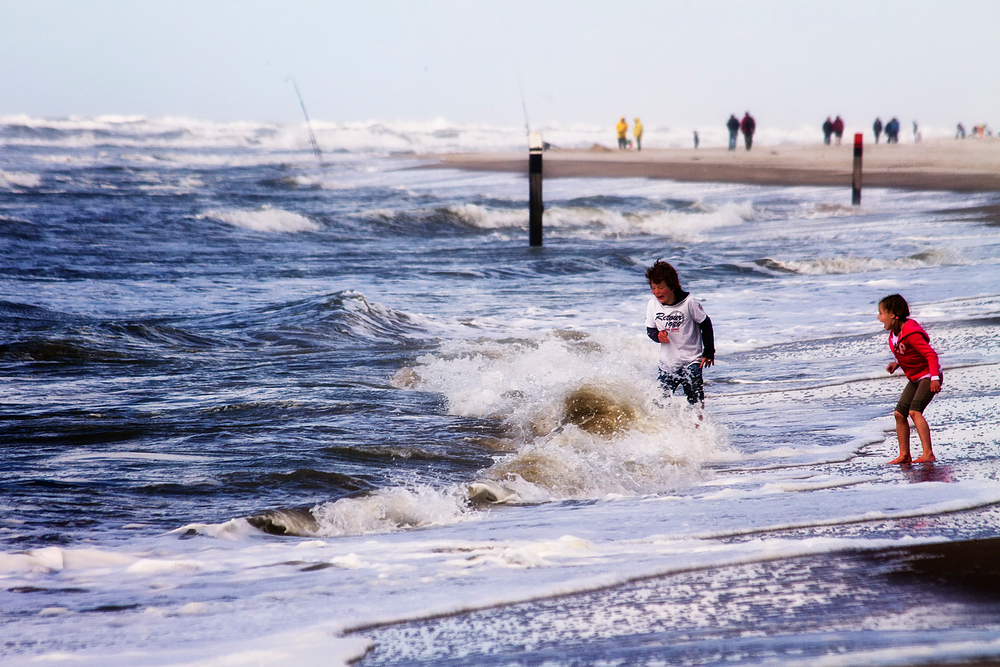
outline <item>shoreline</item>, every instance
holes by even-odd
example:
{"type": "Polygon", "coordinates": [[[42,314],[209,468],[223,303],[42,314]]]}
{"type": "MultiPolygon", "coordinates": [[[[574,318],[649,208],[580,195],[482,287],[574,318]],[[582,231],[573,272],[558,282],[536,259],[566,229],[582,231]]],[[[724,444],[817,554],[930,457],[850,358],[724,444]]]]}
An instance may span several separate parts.
{"type": "MultiPolygon", "coordinates": [[[[546,178],[597,177],[670,179],[685,182],[711,182],[777,186],[831,186],[852,187],[853,145],[846,142],[840,146],[823,144],[760,146],[747,151],[740,145],[734,152],[725,148],[618,150],[596,145],[589,149],[552,149],[544,153],[544,174],[546,178]]],[[[1000,192],[1000,141],[988,139],[949,140],[942,139],[913,144],[868,144],[864,146],[862,187],[895,188],[913,190],[942,190],[962,192],[1000,192]]],[[[413,168],[448,168],[465,170],[527,173],[527,154],[510,151],[420,155],[435,162],[413,168]]]]}

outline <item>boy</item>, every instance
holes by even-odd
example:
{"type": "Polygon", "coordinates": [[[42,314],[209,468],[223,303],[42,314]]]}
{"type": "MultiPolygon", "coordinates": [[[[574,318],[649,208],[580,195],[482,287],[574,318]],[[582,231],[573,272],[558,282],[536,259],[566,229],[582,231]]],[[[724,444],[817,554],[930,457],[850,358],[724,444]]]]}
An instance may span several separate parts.
{"type": "Polygon", "coordinates": [[[659,365],[659,379],[667,395],[672,395],[678,386],[682,387],[689,403],[693,405],[699,402],[704,408],[704,398],[702,368],[714,365],[714,333],[711,321],[700,304],[689,293],[682,290],[676,270],[668,263],[658,260],[645,273],[653,295],[647,305],[646,318],[647,333],[650,339],[660,344],[659,365]]]}

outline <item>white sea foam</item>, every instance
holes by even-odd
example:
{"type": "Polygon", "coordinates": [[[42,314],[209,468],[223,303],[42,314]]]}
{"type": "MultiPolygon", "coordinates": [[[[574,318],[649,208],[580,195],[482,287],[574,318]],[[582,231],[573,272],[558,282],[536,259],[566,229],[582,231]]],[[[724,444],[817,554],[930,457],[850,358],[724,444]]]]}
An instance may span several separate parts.
{"type": "Polygon", "coordinates": [[[311,510],[319,526],[314,534],[328,536],[357,535],[392,532],[400,530],[450,524],[470,516],[459,489],[441,490],[424,487],[413,489],[401,487],[391,487],[378,490],[362,497],[342,499],[334,502],[321,504],[311,510]]]}
{"type": "Polygon", "coordinates": [[[443,393],[453,414],[501,419],[510,434],[512,451],[482,474],[515,491],[524,500],[540,501],[561,498],[587,498],[615,494],[657,493],[683,487],[700,478],[706,462],[729,459],[734,455],[725,448],[725,433],[681,400],[658,404],[659,388],[650,376],[647,350],[632,347],[632,340],[615,335],[587,336],[570,332],[553,332],[532,340],[458,343],[440,355],[425,355],[414,370],[417,388],[443,393]]]}
{"type": "Polygon", "coordinates": [[[518,228],[526,226],[528,221],[527,211],[521,210],[508,210],[488,209],[482,206],[471,204],[447,207],[447,210],[460,220],[470,226],[485,229],[518,228]]]}
{"type": "Polygon", "coordinates": [[[933,249],[925,251],[911,256],[891,259],[846,256],[804,260],[781,260],[769,258],[757,261],[759,265],[775,271],[811,275],[859,273],[877,271],[903,270],[957,263],[957,259],[949,252],[933,249]]]}
{"type": "MultiPolygon", "coordinates": [[[[664,236],[683,241],[692,241],[704,238],[704,233],[711,230],[740,224],[753,216],[752,204],[727,203],[717,207],[699,203],[683,210],[624,213],[597,207],[573,207],[553,206],[546,209],[544,223],[548,234],[556,236],[579,236],[601,238],[625,235],[651,235],[664,236]]],[[[481,229],[519,229],[528,226],[528,214],[524,209],[496,209],[473,204],[450,206],[446,210],[467,225],[481,229]]],[[[380,215],[395,215],[383,210],[380,215]]]]}
{"type": "Polygon", "coordinates": [[[0,188],[33,188],[38,187],[41,183],[41,177],[39,174],[27,172],[15,172],[0,170],[0,188]]]}
{"type": "Polygon", "coordinates": [[[258,209],[212,209],[198,216],[201,219],[215,219],[239,227],[262,232],[287,232],[318,231],[322,227],[303,215],[268,206],[264,206],[258,209]]]}

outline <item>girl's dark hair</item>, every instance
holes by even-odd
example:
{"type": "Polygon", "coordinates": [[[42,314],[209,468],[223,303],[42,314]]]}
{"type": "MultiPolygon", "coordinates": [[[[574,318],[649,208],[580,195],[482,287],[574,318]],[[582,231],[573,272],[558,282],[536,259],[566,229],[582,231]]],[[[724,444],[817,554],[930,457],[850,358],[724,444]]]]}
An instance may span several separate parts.
{"type": "Polygon", "coordinates": [[[657,259],[653,265],[647,269],[645,275],[647,280],[650,284],[657,283],[666,283],[667,287],[673,292],[678,293],[682,290],[677,272],[672,265],[659,259],[657,259]]]}
{"type": "Polygon", "coordinates": [[[892,294],[881,299],[878,305],[882,310],[895,316],[901,323],[906,321],[909,317],[909,308],[905,299],[899,294],[892,294]]]}

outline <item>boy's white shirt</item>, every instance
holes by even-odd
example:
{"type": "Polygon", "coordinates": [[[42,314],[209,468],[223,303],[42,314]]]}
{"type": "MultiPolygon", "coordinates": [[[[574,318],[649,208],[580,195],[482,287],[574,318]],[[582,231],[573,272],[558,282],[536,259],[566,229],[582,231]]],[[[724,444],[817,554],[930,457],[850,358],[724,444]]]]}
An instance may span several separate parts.
{"type": "Polygon", "coordinates": [[[669,372],[677,371],[701,359],[704,348],[699,324],[705,320],[707,316],[702,306],[690,294],[680,302],[672,305],[661,304],[655,297],[651,297],[647,305],[646,318],[646,328],[655,328],[660,331],[668,331],[669,342],[660,344],[659,369],[669,372]]]}

